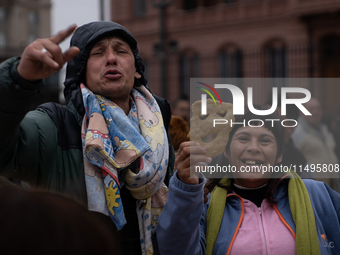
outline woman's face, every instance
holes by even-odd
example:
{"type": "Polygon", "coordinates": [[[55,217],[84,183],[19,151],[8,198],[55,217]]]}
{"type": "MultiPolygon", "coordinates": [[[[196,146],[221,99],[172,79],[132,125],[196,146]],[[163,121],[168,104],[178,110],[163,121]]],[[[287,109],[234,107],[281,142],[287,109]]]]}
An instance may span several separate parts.
{"type": "Polygon", "coordinates": [[[266,169],[262,166],[272,167],[281,162],[282,156],[277,159],[277,142],[273,133],[264,127],[248,127],[240,127],[235,133],[232,138],[229,151],[225,151],[225,156],[228,158],[231,165],[236,167],[237,171],[233,175],[235,183],[244,187],[251,188],[255,188],[264,185],[268,180],[272,173],[271,171],[263,172],[266,169]]]}

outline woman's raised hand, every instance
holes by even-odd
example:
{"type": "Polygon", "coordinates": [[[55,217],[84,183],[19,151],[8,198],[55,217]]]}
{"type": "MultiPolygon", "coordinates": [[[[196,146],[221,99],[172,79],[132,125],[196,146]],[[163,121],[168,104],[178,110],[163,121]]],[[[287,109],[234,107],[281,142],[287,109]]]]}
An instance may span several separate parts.
{"type": "Polygon", "coordinates": [[[211,158],[206,156],[206,149],[196,142],[188,141],[189,142],[184,142],[180,145],[175,163],[175,167],[177,171],[178,176],[181,181],[188,184],[199,184],[199,177],[198,179],[199,172],[195,171],[195,167],[205,162],[207,163],[211,162],[211,158]]]}

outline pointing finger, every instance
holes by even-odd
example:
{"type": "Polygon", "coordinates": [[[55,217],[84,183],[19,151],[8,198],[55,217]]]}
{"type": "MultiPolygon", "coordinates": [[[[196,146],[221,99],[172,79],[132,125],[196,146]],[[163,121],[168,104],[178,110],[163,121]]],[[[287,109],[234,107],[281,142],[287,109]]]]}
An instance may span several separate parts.
{"type": "Polygon", "coordinates": [[[51,41],[57,44],[58,44],[65,40],[68,36],[72,34],[75,29],[76,29],[77,25],[73,24],[75,25],[72,25],[66,29],[59,32],[55,35],[50,38],[51,41]]]}

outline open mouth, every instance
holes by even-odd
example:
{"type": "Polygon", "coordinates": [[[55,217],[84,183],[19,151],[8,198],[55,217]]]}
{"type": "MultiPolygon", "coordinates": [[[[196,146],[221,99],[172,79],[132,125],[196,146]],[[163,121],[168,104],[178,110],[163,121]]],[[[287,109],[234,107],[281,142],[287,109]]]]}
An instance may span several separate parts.
{"type": "Polygon", "coordinates": [[[263,162],[262,161],[248,160],[241,160],[242,163],[249,165],[259,166],[263,164],[263,162]]]}

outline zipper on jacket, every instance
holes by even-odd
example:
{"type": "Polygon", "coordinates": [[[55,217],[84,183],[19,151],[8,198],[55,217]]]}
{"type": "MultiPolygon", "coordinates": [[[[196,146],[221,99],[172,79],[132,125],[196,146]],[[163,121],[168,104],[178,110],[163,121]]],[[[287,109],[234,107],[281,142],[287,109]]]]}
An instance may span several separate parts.
{"type": "Polygon", "coordinates": [[[267,243],[265,230],[263,222],[261,207],[258,207],[258,210],[261,222],[262,229],[264,240],[265,245],[266,255],[268,255],[267,243]]]}
{"type": "Polygon", "coordinates": [[[239,230],[241,224],[243,220],[244,212],[244,207],[243,200],[239,195],[235,194],[229,194],[228,193],[227,198],[230,196],[236,196],[240,201],[241,210],[241,214],[235,231],[233,235],[232,239],[229,245],[226,255],[230,255],[231,251],[233,245],[239,230]]]}

